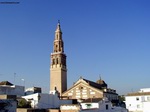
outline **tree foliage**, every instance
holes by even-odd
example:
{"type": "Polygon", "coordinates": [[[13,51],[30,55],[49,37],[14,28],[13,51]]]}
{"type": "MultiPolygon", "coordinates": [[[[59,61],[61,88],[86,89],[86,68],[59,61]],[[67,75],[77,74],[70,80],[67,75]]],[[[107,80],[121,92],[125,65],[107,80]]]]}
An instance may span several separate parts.
{"type": "Polygon", "coordinates": [[[31,103],[24,99],[19,99],[18,102],[18,106],[16,107],[21,108],[30,108],[31,107],[31,103]]]}

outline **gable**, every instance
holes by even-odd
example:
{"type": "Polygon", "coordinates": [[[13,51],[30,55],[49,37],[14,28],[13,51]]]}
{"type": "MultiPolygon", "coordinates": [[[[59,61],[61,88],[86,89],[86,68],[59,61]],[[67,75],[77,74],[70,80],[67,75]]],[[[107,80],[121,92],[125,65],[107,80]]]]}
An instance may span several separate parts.
{"type": "Polygon", "coordinates": [[[95,98],[99,98],[103,97],[103,91],[99,89],[95,88],[91,86],[87,83],[83,82],[85,81],[81,81],[79,82],[72,86],[72,87],[62,94],[62,97],[69,99],[82,99],[95,98]]]}

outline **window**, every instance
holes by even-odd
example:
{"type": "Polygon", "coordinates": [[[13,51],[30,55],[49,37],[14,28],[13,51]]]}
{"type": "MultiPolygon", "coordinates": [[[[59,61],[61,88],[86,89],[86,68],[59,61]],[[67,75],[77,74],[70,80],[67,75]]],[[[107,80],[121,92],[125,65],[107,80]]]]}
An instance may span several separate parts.
{"type": "Polygon", "coordinates": [[[55,64],[55,59],[53,59],[52,64],[55,64]]]}
{"type": "Polygon", "coordinates": [[[86,104],[87,109],[88,108],[91,108],[92,104],[86,104]]]}
{"type": "Polygon", "coordinates": [[[139,99],[139,97],[136,97],[137,102],[139,99]]]}
{"type": "Polygon", "coordinates": [[[58,57],[56,60],[56,64],[58,64],[58,57]]]}
{"type": "Polygon", "coordinates": [[[106,110],[108,110],[108,105],[106,105],[106,110]]]}
{"type": "Polygon", "coordinates": [[[80,89],[82,90],[83,88],[81,85],[80,89]]]}
{"type": "Polygon", "coordinates": [[[55,52],[57,52],[58,47],[59,46],[55,45],[55,52]]]}
{"type": "Polygon", "coordinates": [[[147,101],[150,101],[150,97],[147,97],[147,101]]]}
{"type": "Polygon", "coordinates": [[[140,105],[137,105],[137,108],[140,108],[140,105]]]}

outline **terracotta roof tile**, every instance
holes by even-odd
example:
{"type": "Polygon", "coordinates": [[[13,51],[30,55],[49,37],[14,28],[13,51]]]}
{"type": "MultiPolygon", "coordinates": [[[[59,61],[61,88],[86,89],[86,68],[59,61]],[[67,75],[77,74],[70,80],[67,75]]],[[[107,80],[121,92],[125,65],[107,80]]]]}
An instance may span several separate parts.
{"type": "Polygon", "coordinates": [[[135,93],[128,93],[127,96],[141,96],[146,95],[150,95],[150,92],[137,92],[135,93]]]}
{"type": "Polygon", "coordinates": [[[2,81],[1,83],[0,81],[0,85],[13,85],[13,84],[7,81],[2,81]]]}

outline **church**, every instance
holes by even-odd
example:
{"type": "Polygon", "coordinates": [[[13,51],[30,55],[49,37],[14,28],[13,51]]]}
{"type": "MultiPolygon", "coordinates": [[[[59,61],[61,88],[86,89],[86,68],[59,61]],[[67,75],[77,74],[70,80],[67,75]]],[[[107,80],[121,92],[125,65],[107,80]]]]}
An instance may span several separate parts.
{"type": "Polygon", "coordinates": [[[99,98],[101,99],[105,97],[107,97],[110,101],[117,100],[118,100],[118,95],[114,89],[108,88],[108,86],[101,78],[95,82],[89,80],[84,78],[80,77],[77,82],[74,83],[71,88],[67,89],[67,68],[66,59],[66,55],[64,52],[64,44],[62,36],[62,30],[61,32],[60,22],[58,22],[57,27],[55,33],[54,41],[53,46],[53,52],[52,52],[50,57],[51,61],[50,68],[50,94],[53,94],[58,93],[60,98],[63,99],[69,99],[76,100],[80,102],[89,99],[95,99],[99,98]]]}

